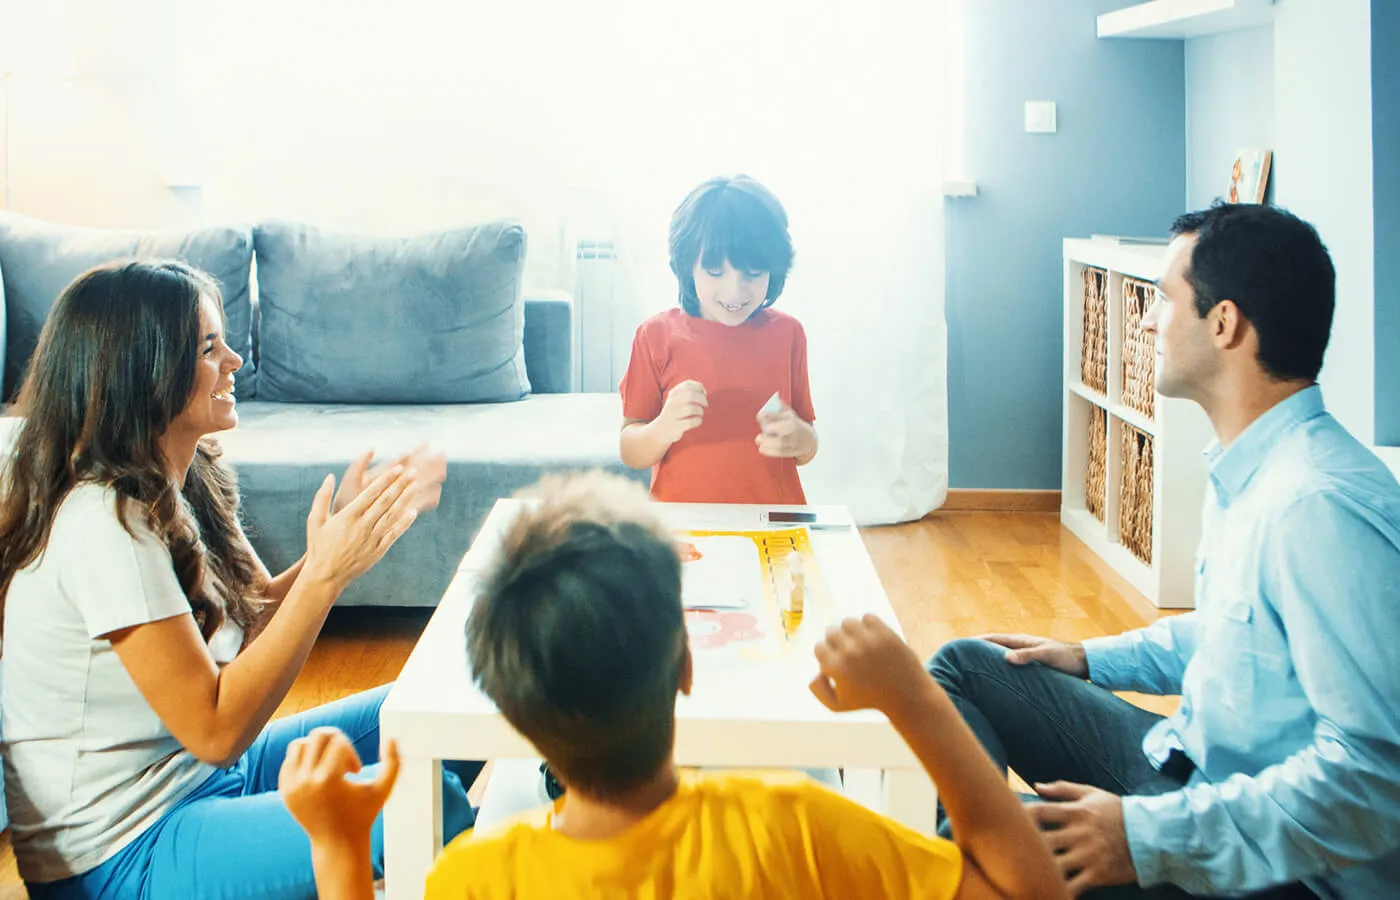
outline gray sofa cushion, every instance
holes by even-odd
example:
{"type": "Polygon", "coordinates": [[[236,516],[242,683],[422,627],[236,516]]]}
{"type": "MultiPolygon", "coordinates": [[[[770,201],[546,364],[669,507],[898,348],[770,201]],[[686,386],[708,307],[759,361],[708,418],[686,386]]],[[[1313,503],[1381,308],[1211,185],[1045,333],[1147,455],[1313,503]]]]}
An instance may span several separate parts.
{"type": "Polygon", "coordinates": [[[254,229],[259,291],[259,396],[266,400],[323,403],[462,403],[517,400],[529,391],[522,344],[524,321],[521,287],[526,247],[525,231],[517,224],[497,222],[409,238],[388,238],[337,234],[298,224],[268,223],[254,229]]]}
{"type": "Polygon", "coordinates": [[[253,249],[251,232],[247,229],[219,227],[183,232],[108,230],[51,224],[10,213],[0,213],[0,265],[5,275],[6,339],[3,397],[13,398],[52,304],[73,279],[93,266],[124,258],[177,258],[205,271],[217,281],[223,293],[227,341],[246,361],[237,376],[237,397],[252,397],[255,391],[252,345],[252,307],[249,295],[249,280],[253,249]]]}
{"type": "Polygon", "coordinates": [[[627,470],[619,458],[620,399],[617,394],[533,395],[518,403],[444,406],[349,406],[253,402],[239,405],[240,427],[219,436],[227,459],[238,473],[244,520],[255,549],[275,573],[295,561],[305,549],[305,522],[312,498],[327,473],[340,476],[353,458],[372,448],[381,462],[431,441],[448,459],[448,474],[439,508],[419,519],[387,556],[342,596],[341,604],[433,606],[439,601],[468,546],[496,500],[536,481],[546,472],[597,469],[625,473],[646,485],[650,472],[627,470]]]}

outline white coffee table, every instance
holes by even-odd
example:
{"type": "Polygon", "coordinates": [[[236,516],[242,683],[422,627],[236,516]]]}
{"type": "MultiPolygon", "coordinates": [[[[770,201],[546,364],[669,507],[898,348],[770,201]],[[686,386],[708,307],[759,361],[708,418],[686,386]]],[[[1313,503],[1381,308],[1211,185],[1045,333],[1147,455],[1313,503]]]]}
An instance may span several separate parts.
{"type": "MultiPolygon", "coordinates": [[[[676,759],[681,765],[795,768],[845,767],[847,794],[927,834],[935,830],[936,792],[918,762],[883,715],[873,712],[834,714],[823,707],[807,690],[817,665],[809,649],[829,623],[817,620],[813,601],[795,641],[806,643],[785,654],[739,662],[697,650],[694,692],[677,703],[676,759]]],[[[471,682],[465,651],[464,626],[472,601],[471,585],[490,558],[504,528],[523,502],[501,499],[492,511],[381,709],[381,733],[398,741],[403,763],[399,779],[385,809],[386,888],[389,900],[421,900],[427,873],[441,847],[441,759],[527,759],[539,756],[471,682]]],[[[898,631],[899,625],[861,539],[844,507],[808,507],[826,522],[849,526],[811,530],[810,539],[832,608],[826,611],[834,619],[873,613],[898,631]]],[[[675,529],[748,530],[763,528],[760,512],[773,507],[659,503],[658,509],[675,529]]]]}

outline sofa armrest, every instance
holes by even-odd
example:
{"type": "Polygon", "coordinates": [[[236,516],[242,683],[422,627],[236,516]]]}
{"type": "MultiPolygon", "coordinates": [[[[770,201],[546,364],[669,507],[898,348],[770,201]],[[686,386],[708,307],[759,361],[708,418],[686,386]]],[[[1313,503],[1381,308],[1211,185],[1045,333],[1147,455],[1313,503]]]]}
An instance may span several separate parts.
{"type": "Polygon", "coordinates": [[[533,393],[568,393],[573,391],[573,332],[572,299],[568,294],[560,292],[549,296],[527,297],[524,302],[524,352],[526,369],[533,393]]]}

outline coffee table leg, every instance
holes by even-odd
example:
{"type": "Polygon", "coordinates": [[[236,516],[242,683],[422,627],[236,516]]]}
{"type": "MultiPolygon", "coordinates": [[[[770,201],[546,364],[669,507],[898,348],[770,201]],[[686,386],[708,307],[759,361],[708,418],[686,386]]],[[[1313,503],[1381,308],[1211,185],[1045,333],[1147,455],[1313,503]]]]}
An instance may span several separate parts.
{"type": "Polygon", "coordinates": [[[883,773],[879,770],[845,768],[844,773],[844,791],[848,798],[876,812],[884,812],[885,802],[883,787],[883,773]]]}
{"type": "Polygon", "coordinates": [[[884,774],[884,802],[885,813],[896,821],[924,834],[932,835],[936,833],[937,813],[937,789],[924,771],[913,769],[899,770],[886,770],[884,774]]]}
{"type": "Polygon", "coordinates": [[[441,761],[433,759],[404,757],[396,784],[385,806],[384,825],[386,892],[387,900],[422,900],[427,875],[441,847],[442,815],[441,761]]]}

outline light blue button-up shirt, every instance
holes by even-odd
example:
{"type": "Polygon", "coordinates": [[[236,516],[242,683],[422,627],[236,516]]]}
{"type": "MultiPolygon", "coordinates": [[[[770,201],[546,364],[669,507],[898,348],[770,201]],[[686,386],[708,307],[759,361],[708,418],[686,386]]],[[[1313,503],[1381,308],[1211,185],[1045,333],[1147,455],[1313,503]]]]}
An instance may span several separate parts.
{"type": "Polygon", "coordinates": [[[1131,854],[1141,885],[1170,882],[1196,894],[1232,894],[1300,880],[1324,898],[1400,898],[1400,487],[1390,471],[1326,412],[1319,387],[1311,387],[1283,401],[1251,425],[1227,450],[1214,445],[1205,452],[1210,472],[1196,576],[1196,610],[1123,635],[1084,642],[1092,682],[1108,689],[1182,695],[1180,710],[1151,729],[1142,748],[1159,767],[1173,748],[1183,751],[1198,768],[1186,788],[1162,795],[1126,797],[1122,807],[1131,854]]]}

